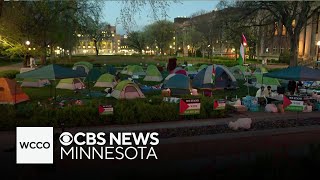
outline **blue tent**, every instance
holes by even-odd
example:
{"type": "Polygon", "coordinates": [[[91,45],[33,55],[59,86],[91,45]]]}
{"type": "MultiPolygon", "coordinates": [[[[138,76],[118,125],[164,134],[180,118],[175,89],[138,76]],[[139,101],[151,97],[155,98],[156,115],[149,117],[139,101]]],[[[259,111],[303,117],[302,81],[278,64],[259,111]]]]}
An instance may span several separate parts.
{"type": "Polygon", "coordinates": [[[102,73],[105,74],[106,73],[114,75],[116,74],[117,70],[114,66],[110,65],[106,66],[102,68],[102,73]]]}
{"type": "Polygon", "coordinates": [[[220,89],[229,88],[236,88],[237,86],[237,82],[235,78],[232,74],[225,66],[217,65],[211,65],[206,68],[202,69],[194,78],[192,82],[192,87],[200,89],[205,89],[222,88],[220,89]],[[213,81],[212,76],[213,68],[215,68],[215,78],[213,81]]]}
{"type": "Polygon", "coordinates": [[[173,95],[177,95],[190,94],[191,87],[190,86],[190,81],[189,77],[181,74],[171,74],[170,77],[165,79],[163,87],[165,88],[169,88],[171,90],[171,94],[173,95]]]}
{"type": "Polygon", "coordinates": [[[294,67],[290,67],[276,71],[268,73],[265,73],[264,76],[269,77],[281,79],[291,80],[298,81],[319,81],[320,79],[320,70],[318,69],[313,69],[308,67],[300,66],[296,66],[294,67]]]}
{"type": "Polygon", "coordinates": [[[98,80],[98,79],[102,74],[98,68],[94,68],[92,69],[91,69],[85,79],[86,82],[94,82],[98,80]]]}

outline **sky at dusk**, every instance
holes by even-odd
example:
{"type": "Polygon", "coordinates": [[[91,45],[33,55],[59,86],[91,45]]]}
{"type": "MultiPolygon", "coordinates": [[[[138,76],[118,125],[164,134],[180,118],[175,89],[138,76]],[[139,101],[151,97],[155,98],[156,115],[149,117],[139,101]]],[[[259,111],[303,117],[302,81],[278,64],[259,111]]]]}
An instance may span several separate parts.
{"type": "MultiPolygon", "coordinates": [[[[171,21],[176,17],[181,16],[189,16],[196,12],[197,12],[201,10],[210,11],[214,10],[216,5],[219,1],[217,0],[180,0],[180,2],[176,3],[171,3],[170,7],[168,7],[167,12],[167,13],[169,17],[167,19],[171,21]]],[[[122,34],[126,34],[126,32],[123,28],[122,25],[117,22],[117,18],[121,17],[120,16],[120,11],[123,5],[120,1],[105,1],[105,4],[103,10],[103,14],[104,20],[112,25],[116,25],[117,27],[117,33],[122,34]]],[[[137,26],[135,30],[137,30],[141,29],[146,25],[150,24],[155,21],[150,12],[151,8],[147,6],[144,11],[135,17],[136,22],[137,26]]]]}

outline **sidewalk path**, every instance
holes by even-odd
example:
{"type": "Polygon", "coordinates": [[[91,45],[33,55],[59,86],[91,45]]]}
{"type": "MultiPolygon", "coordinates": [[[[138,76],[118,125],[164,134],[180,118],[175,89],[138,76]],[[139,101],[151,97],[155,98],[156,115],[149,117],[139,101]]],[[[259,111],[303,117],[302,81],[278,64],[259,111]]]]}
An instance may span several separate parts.
{"type": "Polygon", "coordinates": [[[20,68],[24,67],[23,66],[23,64],[21,63],[15,63],[17,64],[13,64],[5,66],[0,66],[0,73],[2,71],[11,70],[15,70],[20,71],[20,68]]]}

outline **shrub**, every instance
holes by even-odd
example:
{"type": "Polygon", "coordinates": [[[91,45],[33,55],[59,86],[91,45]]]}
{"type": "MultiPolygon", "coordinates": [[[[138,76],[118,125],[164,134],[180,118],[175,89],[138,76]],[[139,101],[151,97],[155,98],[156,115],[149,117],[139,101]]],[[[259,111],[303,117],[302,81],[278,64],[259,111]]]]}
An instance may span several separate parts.
{"type": "Polygon", "coordinates": [[[16,75],[20,73],[19,71],[15,70],[8,70],[0,72],[0,77],[9,78],[9,79],[13,79],[17,76],[16,75]]]}

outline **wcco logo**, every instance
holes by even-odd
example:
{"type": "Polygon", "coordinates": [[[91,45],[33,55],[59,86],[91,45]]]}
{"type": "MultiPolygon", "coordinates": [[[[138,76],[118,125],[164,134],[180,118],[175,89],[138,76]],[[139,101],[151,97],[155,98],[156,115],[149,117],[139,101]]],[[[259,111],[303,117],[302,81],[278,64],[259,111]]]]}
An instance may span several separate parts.
{"type": "Polygon", "coordinates": [[[53,127],[17,127],[16,135],[17,141],[16,140],[17,154],[17,164],[52,164],[53,162],[53,127]]]}

